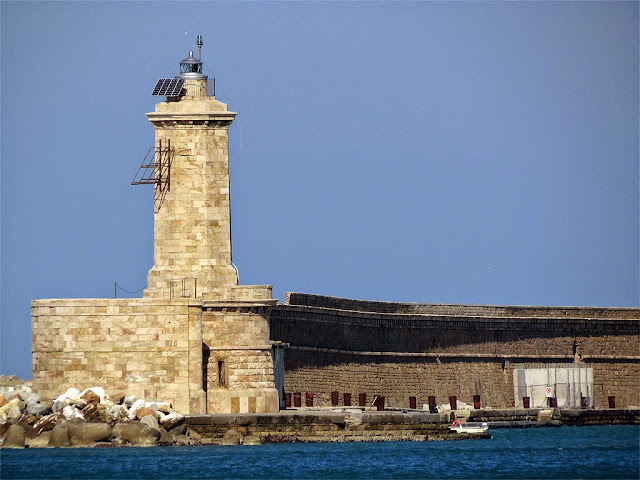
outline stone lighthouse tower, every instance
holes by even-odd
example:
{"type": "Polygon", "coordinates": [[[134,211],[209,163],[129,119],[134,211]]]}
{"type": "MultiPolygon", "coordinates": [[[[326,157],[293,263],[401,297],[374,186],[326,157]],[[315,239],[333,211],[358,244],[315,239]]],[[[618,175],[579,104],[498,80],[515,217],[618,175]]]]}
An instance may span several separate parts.
{"type": "MultiPolygon", "coordinates": [[[[43,398],[53,398],[70,386],[82,388],[98,385],[144,398],[170,401],[183,413],[256,413],[277,411],[279,406],[269,336],[269,313],[275,303],[270,286],[240,286],[231,255],[228,130],[236,115],[209,93],[200,54],[196,59],[192,53],[180,63],[180,73],[175,77],[158,80],[152,94],[166,98],[147,116],[155,130],[155,139],[132,184],[154,184],[154,261],[143,298],[41,299],[32,301],[33,383],[43,398]]],[[[198,37],[199,51],[203,43],[198,37]]]]}
{"type": "MultiPolygon", "coordinates": [[[[202,62],[190,52],[188,58],[182,60],[176,86],[166,102],[157,104],[155,110],[147,115],[155,130],[156,143],[155,186],[156,190],[164,190],[161,195],[156,192],[156,209],[154,221],[154,266],[150,269],[145,297],[162,297],[225,298],[224,287],[237,286],[238,278],[231,260],[231,240],[228,130],[237,113],[228,111],[227,105],[207,94],[207,77],[202,72],[202,62]]],[[[162,95],[164,90],[157,88],[157,95],[162,95]]]]}

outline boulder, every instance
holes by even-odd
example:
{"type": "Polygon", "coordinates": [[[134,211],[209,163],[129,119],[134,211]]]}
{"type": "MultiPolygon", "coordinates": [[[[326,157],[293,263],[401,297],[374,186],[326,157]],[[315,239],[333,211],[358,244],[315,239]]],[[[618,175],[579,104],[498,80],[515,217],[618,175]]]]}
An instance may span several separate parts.
{"type": "Polygon", "coordinates": [[[86,422],[99,421],[99,412],[96,404],[92,403],[88,403],[87,406],[82,409],[82,413],[86,422]]]}
{"type": "Polygon", "coordinates": [[[111,437],[112,431],[111,427],[107,424],[101,423],[72,422],[74,421],[68,423],[68,427],[70,443],[75,446],[80,445],[89,445],[98,442],[106,441],[111,437]]]}
{"type": "Polygon", "coordinates": [[[166,414],[172,411],[171,404],[170,402],[166,402],[154,401],[152,402],[145,402],[145,407],[161,411],[166,414]]]}
{"type": "Polygon", "coordinates": [[[69,405],[69,402],[65,399],[61,399],[63,400],[56,399],[55,401],[54,399],[51,409],[52,409],[52,413],[61,413],[65,406],[69,405]]]}
{"type": "Polygon", "coordinates": [[[63,418],[61,414],[57,413],[53,413],[44,417],[37,421],[34,425],[35,430],[39,433],[52,430],[61,420],[63,418]]]}
{"type": "Polygon", "coordinates": [[[158,410],[156,410],[154,411],[155,417],[158,421],[160,423],[162,422],[162,418],[163,419],[168,415],[158,410]]]}
{"type": "Polygon", "coordinates": [[[135,417],[140,420],[141,419],[146,416],[150,415],[155,417],[156,415],[156,411],[146,407],[141,407],[135,411],[135,417]]]}
{"type": "Polygon", "coordinates": [[[79,394],[79,398],[87,402],[87,404],[93,404],[102,403],[101,400],[106,397],[105,393],[103,389],[99,387],[94,387],[89,389],[86,389],[79,394]]]}
{"type": "Polygon", "coordinates": [[[21,418],[20,422],[30,425],[30,426],[34,424],[38,421],[38,417],[35,415],[29,413],[25,413],[21,418]]]}
{"type": "Polygon", "coordinates": [[[2,443],[2,448],[25,448],[25,434],[24,429],[21,425],[13,424],[8,429],[5,435],[3,445],[2,443]]]}
{"type": "Polygon", "coordinates": [[[23,417],[15,424],[21,426],[23,429],[25,434],[25,438],[28,440],[37,436],[38,431],[30,424],[28,423],[24,417],[23,417]]]}
{"type": "MultiPolygon", "coordinates": [[[[69,388],[65,393],[58,396],[54,401],[52,407],[52,412],[55,413],[62,412],[65,406],[70,405],[79,399],[79,395],[80,391],[75,388],[69,388]]],[[[85,401],[80,400],[81,407],[87,405],[81,403],[85,401]]]]}
{"type": "Polygon", "coordinates": [[[177,436],[184,435],[187,433],[187,425],[183,423],[169,430],[169,434],[173,437],[176,438],[177,436]]]}
{"type": "Polygon", "coordinates": [[[87,404],[91,403],[95,405],[96,403],[100,403],[100,395],[99,395],[92,390],[87,389],[80,394],[80,398],[86,402],[87,402],[87,404]]]}
{"type": "Polygon", "coordinates": [[[118,422],[122,421],[126,421],[128,418],[128,410],[124,405],[121,404],[109,406],[109,414],[111,419],[118,422]]]}
{"type": "Polygon", "coordinates": [[[235,430],[231,429],[225,433],[221,442],[222,445],[240,445],[242,442],[242,435],[235,430]]]}
{"type": "Polygon", "coordinates": [[[85,407],[88,403],[87,401],[81,398],[77,398],[77,399],[70,400],[69,404],[74,407],[75,407],[80,410],[85,407]]]}
{"type": "Polygon", "coordinates": [[[123,404],[129,409],[138,401],[137,397],[133,395],[129,396],[126,396],[123,401],[123,404]]]}
{"type": "Polygon", "coordinates": [[[132,420],[136,418],[136,411],[139,409],[144,407],[144,400],[140,399],[134,401],[129,408],[128,413],[128,418],[132,420]]]}
{"type": "Polygon", "coordinates": [[[34,403],[38,403],[40,402],[40,398],[38,394],[31,391],[19,390],[15,392],[17,393],[17,395],[26,403],[24,404],[34,403]]]}
{"type": "Polygon", "coordinates": [[[0,394],[0,407],[1,407],[7,404],[9,401],[4,395],[0,394]]]}
{"type": "Polygon", "coordinates": [[[157,420],[154,415],[147,415],[140,419],[140,423],[142,423],[160,432],[161,430],[157,421],[157,420]]]}
{"type": "Polygon", "coordinates": [[[51,447],[67,447],[71,446],[69,429],[67,421],[63,421],[54,427],[51,431],[48,446],[51,447]]]}
{"type": "Polygon", "coordinates": [[[24,410],[24,405],[22,401],[18,398],[14,398],[0,408],[0,424],[5,424],[10,425],[16,423],[19,418],[21,417],[24,410]]]}
{"type": "Polygon", "coordinates": [[[63,400],[61,401],[70,400],[74,400],[78,398],[79,398],[80,391],[78,389],[74,388],[69,388],[65,393],[59,396],[58,396],[56,400],[63,400]]]}
{"type": "Polygon", "coordinates": [[[18,421],[22,415],[24,405],[19,398],[14,398],[1,407],[0,408],[0,436],[4,435],[8,431],[9,427],[18,421]]]}
{"type": "Polygon", "coordinates": [[[168,430],[170,430],[184,422],[185,418],[183,414],[177,412],[173,412],[166,415],[160,419],[160,423],[168,430]]]}
{"type": "Polygon", "coordinates": [[[62,411],[62,415],[68,420],[75,419],[73,418],[78,418],[82,420],[84,420],[84,416],[83,416],[82,412],[75,407],[70,405],[68,405],[64,407],[62,411]]]}
{"type": "Polygon", "coordinates": [[[157,445],[160,438],[160,432],[146,425],[139,422],[126,424],[121,423],[114,426],[113,431],[113,436],[132,445],[145,446],[152,446],[157,445]]]}
{"type": "Polygon", "coordinates": [[[105,423],[125,421],[128,420],[128,411],[124,405],[113,405],[97,404],[96,406],[98,414],[98,420],[105,423]]]}
{"type": "Polygon", "coordinates": [[[46,432],[42,432],[40,435],[26,441],[26,446],[30,448],[48,448],[51,434],[51,430],[46,432]]]}
{"type": "Polygon", "coordinates": [[[29,414],[38,415],[45,415],[51,413],[51,408],[53,404],[52,402],[31,402],[27,404],[25,411],[29,414]]]}
{"type": "Polygon", "coordinates": [[[164,430],[161,429],[160,432],[159,444],[165,446],[173,445],[174,443],[174,438],[169,433],[164,430]]]}

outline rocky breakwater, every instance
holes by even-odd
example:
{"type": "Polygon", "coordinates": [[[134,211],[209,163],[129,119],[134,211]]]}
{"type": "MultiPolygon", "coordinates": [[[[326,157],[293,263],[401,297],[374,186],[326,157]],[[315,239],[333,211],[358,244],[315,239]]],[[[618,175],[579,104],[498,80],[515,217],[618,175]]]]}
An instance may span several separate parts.
{"type": "Polygon", "coordinates": [[[182,414],[174,411],[170,403],[159,401],[147,401],[123,394],[114,395],[111,399],[100,386],[81,390],[70,388],[53,401],[40,401],[39,395],[26,384],[15,387],[0,388],[0,436],[2,448],[148,446],[191,445],[200,443],[197,434],[190,435],[182,414]]]}

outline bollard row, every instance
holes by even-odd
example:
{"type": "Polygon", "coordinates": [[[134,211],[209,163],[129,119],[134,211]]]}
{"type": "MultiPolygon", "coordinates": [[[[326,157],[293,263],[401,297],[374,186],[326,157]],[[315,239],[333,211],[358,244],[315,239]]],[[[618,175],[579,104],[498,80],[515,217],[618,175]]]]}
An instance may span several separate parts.
{"type": "MultiPolygon", "coordinates": [[[[291,408],[293,407],[298,408],[302,407],[302,392],[289,392],[285,394],[285,408],[291,408]]],[[[373,400],[371,405],[376,407],[380,411],[384,410],[385,401],[385,397],[381,395],[373,395],[373,400]]],[[[437,413],[436,396],[428,396],[428,408],[431,413],[437,413]]],[[[336,391],[331,391],[331,405],[338,408],[340,399],[340,392],[336,391]]],[[[342,402],[345,407],[352,406],[352,393],[343,393],[342,398],[342,402]]],[[[367,393],[358,393],[358,407],[367,407],[367,393]]],[[[305,392],[305,407],[313,407],[313,401],[314,397],[313,392],[305,392]]],[[[449,397],[449,405],[451,410],[458,410],[458,398],[455,394],[449,397]]],[[[473,396],[473,409],[481,409],[481,396],[477,394],[473,396]]],[[[417,410],[417,396],[409,396],[409,409],[417,410]]],[[[547,407],[552,408],[557,408],[557,397],[547,397],[547,407]]],[[[524,396],[522,399],[522,406],[526,409],[531,408],[531,400],[529,396],[524,396]]],[[[587,397],[581,396],[581,408],[585,409],[588,408],[588,401],[587,397]]],[[[609,408],[615,409],[615,396],[609,396],[608,399],[609,408]]]]}

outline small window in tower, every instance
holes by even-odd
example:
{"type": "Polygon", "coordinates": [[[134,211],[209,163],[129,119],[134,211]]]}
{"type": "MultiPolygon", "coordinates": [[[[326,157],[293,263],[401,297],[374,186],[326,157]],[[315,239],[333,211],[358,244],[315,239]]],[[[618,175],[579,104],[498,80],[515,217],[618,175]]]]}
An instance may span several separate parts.
{"type": "Polygon", "coordinates": [[[218,386],[222,387],[226,387],[227,386],[226,375],[226,368],[225,361],[223,360],[219,360],[218,363],[218,386]]]}

